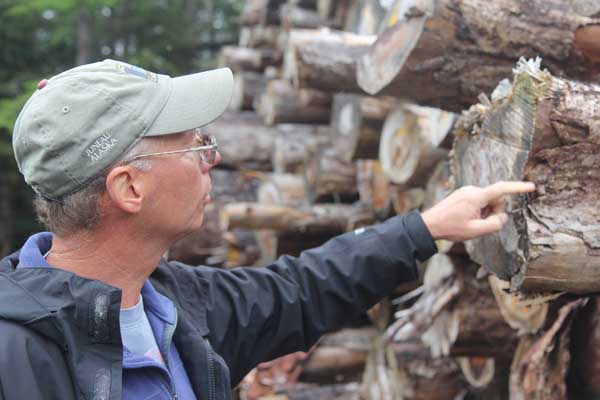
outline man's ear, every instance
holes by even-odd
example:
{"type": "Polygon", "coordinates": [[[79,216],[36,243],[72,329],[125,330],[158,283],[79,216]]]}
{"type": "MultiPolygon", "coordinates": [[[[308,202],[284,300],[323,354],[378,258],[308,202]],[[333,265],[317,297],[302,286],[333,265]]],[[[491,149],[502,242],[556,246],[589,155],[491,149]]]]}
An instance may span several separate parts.
{"type": "Polygon", "coordinates": [[[128,165],[117,167],[111,170],[107,176],[106,181],[106,187],[108,195],[113,204],[124,212],[131,213],[137,213],[141,210],[144,197],[144,188],[141,171],[128,165]]]}

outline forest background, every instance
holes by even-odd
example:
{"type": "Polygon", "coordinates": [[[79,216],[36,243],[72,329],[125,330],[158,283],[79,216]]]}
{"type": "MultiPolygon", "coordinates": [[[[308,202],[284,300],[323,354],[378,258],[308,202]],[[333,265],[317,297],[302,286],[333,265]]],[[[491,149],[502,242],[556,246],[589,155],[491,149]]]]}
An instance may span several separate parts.
{"type": "Polygon", "coordinates": [[[0,257],[17,249],[30,233],[43,229],[35,219],[32,208],[33,193],[24,182],[17,168],[12,151],[12,131],[18,113],[41,79],[50,77],[74,66],[109,58],[125,61],[155,72],[176,76],[217,67],[220,46],[237,43],[239,33],[238,18],[243,7],[243,0],[0,0],[0,257]]]}

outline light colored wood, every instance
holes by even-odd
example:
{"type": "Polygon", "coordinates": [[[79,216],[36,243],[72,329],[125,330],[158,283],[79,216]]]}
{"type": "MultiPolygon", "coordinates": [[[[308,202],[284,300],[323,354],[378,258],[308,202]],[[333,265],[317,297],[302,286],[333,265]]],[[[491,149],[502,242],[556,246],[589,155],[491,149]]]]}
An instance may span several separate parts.
{"type": "Polygon", "coordinates": [[[595,292],[600,290],[600,256],[597,250],[600,246],[600,190],[600,176],[597,172],[600,167],[600,152],[598,115],[600,86],[561,79],[540,70],[537,62],[523,60],[518,63],[512,84],[504,80],[492,94],[493,101],[482,98],[482,102],[463,114],[455,132],[456,139],[453,151],[452,168],[457,186],[468,185],[484,186],[499,181],[525,180],[536,183],[536,193],[528,196],[514,196],[508,199],[509,221],[499,233],[467,242],[467,249],[471,258],[503,279],[511,282],[511,290],[531,291],[563,291],[575,293],[595,292]]]}
{"type": "Polygon", "coordinates": [[[334,21],[327,18],[323,18],[315,9],[315,11],[303,8],[290,4],[285,4],[280,9],[280,16],[282,29],[317,29],[323,27],[335,28],[336,24],[334,21]]]}
{"type": "Polygon", "coordinates": [[[599,81],[600,65],[596,56],[600,47],[600,31],[595,27],[600,21],[597,13],[594,17],[593,7],[582,7],[589,0],[499,0],[491,2],[483,0],[397,0],[394,9],[384,24],[391,25],[380,34],[375,42],[357,64],[357,83],[368,94],[390,94],[422,104],[453,111],[458,111],[474,103],[481,92],[489,92],[501,80],[510,76],[512,67],[519,57],[543,56],[547,67],[557,75],[571,77],[578,80],[599,81]]]}
{"type": "Polygon", "coordinates": [[[326,123],[330,120],[331,106],[331,95],[316,90],[308,89],[302,89],[298,90],[294,88],[287,82],[283,80],[272,80],[267,83],[266,90],[255,101],[254,108],[261,117],[266,125],[272,125],[280,123],[304,123],[321,124],[326,123]]]}
{"type": "Polygon", "coordinates": [[[424,187],[429,177],[439,161],[447,157],[448,151],[440,146],[450,130],[454,122],[454,115],[440,110],[412,105],[402,105],[389,114],[385,120],[379,145],[379,156],[383,169],[392,182],[410,187],[417,186],[424,187]]]}
{"type": "Polygon", "coordinates": [[[379,142],[384,121],[389,112],[395,108],[397,101],[392,98],[379,98],[343,93],[334,95],[332,112],[331,125],[332,142],[338,154],[344,159],[348,161],[360,159],[377,159],[379,152],[379,142]]]}

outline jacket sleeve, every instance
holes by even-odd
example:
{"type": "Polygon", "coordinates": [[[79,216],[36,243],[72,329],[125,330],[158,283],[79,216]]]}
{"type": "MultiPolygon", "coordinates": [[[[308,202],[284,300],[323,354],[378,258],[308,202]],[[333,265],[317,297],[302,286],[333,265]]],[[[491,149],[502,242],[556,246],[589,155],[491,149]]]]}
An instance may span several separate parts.
{"type": "Polygon", "coordinates": [[[309,349],[323,333],[335,330],[352,322],[401,283],[417,279],[416,260],[424,261],[438,250],[419,213],[413,212],[404,217],[394,217],[384,223],[338,236],[319,247],[305,251],[298,257],[283,256],[265,268],[238,268],[229,270],[205,269],[202,275],[209,283],[207,322],[210,329],[210,340],[216,350],[229,365],[233,385],[240,381],[248,371],[259,363],[291,352],[309,349]]]}
{"type": "Polygon", "coordinates": [[[67,365],[59,348],[52,342],[26,328],[0,318],[0,378],[0,399],[57,400],[63,400],[76,399],[72,382],[67,365]]]}

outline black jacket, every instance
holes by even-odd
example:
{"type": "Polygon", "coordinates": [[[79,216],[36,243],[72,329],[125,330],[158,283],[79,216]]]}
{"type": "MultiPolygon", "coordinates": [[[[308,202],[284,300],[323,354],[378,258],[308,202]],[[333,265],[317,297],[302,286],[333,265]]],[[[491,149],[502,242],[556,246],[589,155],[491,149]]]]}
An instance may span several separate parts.
{"type": "MultiPolygon", "coordinates": [[[[317,248],[303,252],[299,258],[284,256],[265,268],[240,268],[228,270],[189,266],[174,262],[162,262],[150,278],[156,290],[171,299],[177,308],[179,319],[173,339],[199,400],[230,399],[230,391],[256,364],[291,352],[308,349],[324,333],[350,323],[399,284],[416,278],[415,259],[425,260],[436,251],[436,246],[417,212],[401,217],[395,217],[382,224],[342,235],[317,248]]],[[[37,268],[15,269],[18,262],[18,252],[0,261],[0,399],[68,399],[121,400],[122,349],[119,325],[121,290],[98,281],[86,279],[57,268],[37,268]]]]}

